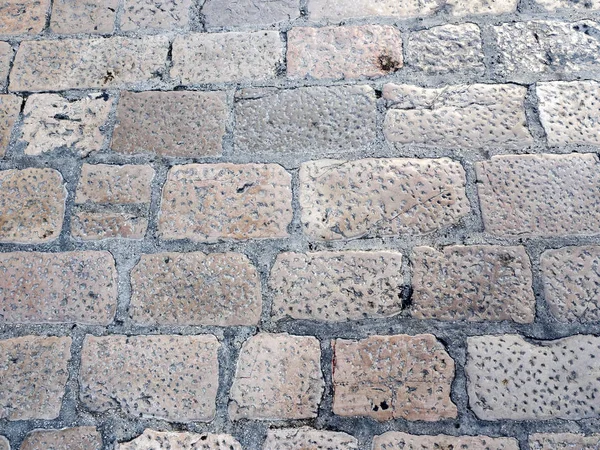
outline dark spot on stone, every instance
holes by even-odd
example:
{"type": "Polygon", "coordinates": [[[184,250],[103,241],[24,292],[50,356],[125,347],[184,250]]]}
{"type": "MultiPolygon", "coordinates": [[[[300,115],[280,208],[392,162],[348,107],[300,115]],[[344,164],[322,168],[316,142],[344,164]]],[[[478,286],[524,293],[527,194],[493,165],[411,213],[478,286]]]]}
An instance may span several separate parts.
{"type": "Polygon", "coordinates": [[[382,401],[380,404],[380,406],[382,410],[386,410],[389,409],[389,406],[386,401],[382,401]]]}
{"type": "Polygon", "coordinates": [[[400,67],[400,62],[396,60],[387,54],[381,54],[378,58],[377,63],[378,67],[385,72],[393,72],[397,71],[400,67]]]}
{"type": "Polygon", "coordinates": [[[412,286],[408,285],[404,285],[398,295],[399,299],[401,299],[401,306],[402,310],[405,310],[409,308],[412,304],[412,300],[413,290],[412,286]]]}

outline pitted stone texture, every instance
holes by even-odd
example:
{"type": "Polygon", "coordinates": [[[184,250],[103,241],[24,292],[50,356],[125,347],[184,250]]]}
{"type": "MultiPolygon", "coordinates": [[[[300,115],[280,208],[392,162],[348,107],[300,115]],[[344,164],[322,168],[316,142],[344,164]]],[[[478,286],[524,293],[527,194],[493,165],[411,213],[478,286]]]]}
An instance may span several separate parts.
{"type": "Polygon", "coordinates": [[[273,316],[279,319],[287,316],[297,319],[332,321],[341,321],[394,316],[402,311],[402,302],[403,278],[401,271],[402,265],[402,254],[394,252],[328,251],[309,253],[283,253],[279,255],[271,271],[269,285],[273,292],[273,316]]]}
{"type": "Polygon", "coordinates": [[[79,33],[109,33],[113,32],[119,0],[54,0],[52,10],[50,26],[51,30],[56,33],[66,34],[79,33]]]}
{"type": "Polygon", "coordinates": [[[554,21],[545,21],[506,23],[492,28],[496,45],[498,49],[498,62],[495,67],[496,73],[508,80],[526,83],[548,78],[571,78],[581,73],[592,72],[596,74],[600,72],[600,59],[598,55],[600,51],[600,42],[596,37],[600,32],[600,24],[587,20],[570,23],[554,21]]]}
{"type": "Polygon", "coordinates": [[[600,417],[600,409],[597,399],[597,393],[600,389],[600,360],[597,356],[600,348],[600,338],[589,335],[577,335],[558,340],[530,344],[519,335],[474,336],[468,339],[466,371],[470,407],[481,420],[544,420],[556,418],[574,420],[600,417]]]}
{"type": "Polygon", "coordinates": [[[236,253],[222,253],[208,254],[195,252],[191,253],[162,253],[142,256],[140,261],[131,272],[132,295],[130,307],[130,315],[135,323],[145,325],[215,325],[220,326],[253,325],[258,324],[262,309],[260,278],[255,267],[251,263],[246,256],[236,253]]]}
{"type": "Polygon", "coordinates": [[[151,196],[151,183],[155,173],[153,167],[146,165],[124,165],[120,166],[100,164],[95,165],[83,164],[81,176],[77,189],[75,203],[83,203],[90,202],[102,204],[106,203],[115,204],[126,204],[149,203],[151,196]]]}
{"type": "Polygon", "coordinates": [[[384,126],[384,133],[388,141],[395,144],[413,144],[454,148],[495,148],[518,149],[530,146],[534,143],[527,127],[524,105],[525,97],[527,91],[525,87],[514,85],[488,85],[480,84],[447,86],[443,88],[421,88],[416,86],[388,84],[383,88],[383,95],[393,107],[386,115],[384,126]]]}
{"type": "Polygon", "coordinates": [[[300,428],[276,429],[269,429],[263,446],[263,450],[297,450],[301,449],[308,450],[354,450],[358,449],[358,443],[357,439],[343,432],[322,431],[307,427],[300,428]]]}
{"type": "Polygon", "coordinates": [[[579,82],[560,82],[538,83],[536,87],[541,122],[545,130],[549,146],[559,146],[569,144],[583,144],[600,145],[600,123],[597,119],[598,109],[600,102],[600,83],[593,81],[581,81],[579,82]]]}
{"type": "Polygon", "coordinates": [[[4,436],[0,436],[0,450],[10,450],[10,447],[9,442],[4,436]]]}
{"type": "Polygon", "coordinates": [[[0,95],[0,158],[4,156],[9,143],[13,127],[19,115],[22,99],[18,96],[7,94],[9,95],[0,95]]]}
{"type": "Polygon", "coordinates": [[[320,362],[321,353],[319,341],[314,337],[293,336],[286,334],[276,334],[260,333],[246,340],[241,348],[234,379],[229,396],[229,417],[233,420],[246,419],[268,419],[275,420],[317,418],[318,408],[324,388],[320,362]]]}
{"type": "Polygon", "coordinates": [[[470,205],[465,193],[465,172],[459,163],[446,158],[438,159],[368,159],[355,161],[323,160],[304,163],[300,169],[300,187],[299,200],[301,208],[301,219],[304,230],[309,237],[321,240],[351,239],[366,236],[395,236],[403,233],[426,234],[456,224],[470,212],[470,205]]]}
{"type": "Polygon", "coordinates": [[[530,261],[524,247],[512,247],[480,245],[449,246],[440,251],[430,247],[416,247],[411,261],[413,269],[413,301],[410,310],[413,317],[424,319],[482,321],[497,321],[508,320],[520,323],[532,323],[535,317],[535,298],[532,288],[532,277],[530,261]]]}
{"type": "Polygon", "coordinates": [[[89,426],[83,427],[77,427],[58,430],[34,430],[27,435],[19,450],[102,450],[102,439],[100,434],[95,427],[89,426]]]}
{"type": "Polygon", "coordinates": [[[281,166],[273,164],[247,164],[239,165],[225,163],[221,164],[191,165],[175,166],[170,170],[163,189],[159,222],[159,231],[164,239],[189,239],[202,242],[215,241],[222,239],[239,239],[280,238],[288,236],[287,227],[292,219],[292,206],[291,177],[281,166]]]}
{"type": "Polygon", "coordinates": [[[22,42],[17,53],[11,74],[9,88],[13,91],[56,91],[70,89],[95,88],[121,88],[159,80],[161,72],[166,65],[169,40],[168,36],[145,36],[141,38],[118,37],[85,39],[71,39],[44,41],[28,41],[22,42]]]}
{"type": "Polygon", "coordinates": [[[148,219],[144,217],[140,217],[139,214],[114,211],[93,212],[79,211],[75,211],[72,216],[71,221],[71,232],[74,237],[83,240],[94,240],[114,238],[137,239],[142,239],[145,235],[148,225],[148,219]]]}
{"type": "Polygon", "coordinates": [[[225,434],[220,434],[204,433],[200,434],[184,432],[162,432],[146,429],[143,434],[129,442],[116,444],[116,450],[174,450],[179,449],[184,450],[243,450],[239,443],[232,436],[225,434]]]}
{"type": "Polygon", "coordinates": [[[595,154],[576,154],[560,155],[541,154],[537,155],[514,155],[496,156],[490,160],[476,163],[477,184],[485,230],[490,233],[501,236],[548,236],[591,235],[598,234],[600,225],[600,200],[597,194],[600,178],[598,159],[595,154]]]}
{"type": "Polygon", "coordinates": [[[66,191],[61,174],[53,169],[26,168],[21,170],[15,169],[0,171],[0,243],[42,243],[52,241],[59,237],[62,227],[65,210],[66,191]]]}
{"type": "Polygon", "coordinates": [[[70,350],[71,338],[67,337],[48,337],[26,336],[12,339],[0,340],[0,391],[2,395],[0,399],[0,419],[8,419],[9,421],[39,419],[52,420],[59,416],[62,401],[68,376],[68,362],[71,356],[70,350]]]}
{"type": "Polygon", "coordinates": [[[600,435],[584,436],[584,435],[565,433],[558,433],[556,434],[534,434],[529,436],[529,446],[530,450],[598,450],[600,447],[600,435]]]}
{"type": "Polygon", "coordinates": [[[10,43],[0,41],[0,88],[5,84],[8,76],[10,67],[10,63],[12,59],[13,53],[10,43]]]}
{"type": "Polygon", "coordinates": [[[574,10],[572,9],[588,11],[596,10],[600,9],[600,1],[596,0],[535,0],[535,3],[544,9],[550,11],[559,9],[574,10]]]}
{"type": "Polygon", "coordinates": [[[186,85],[194,84],[236,82],[248,80],[267,80],[276,76],[278,66],[283,63],[283,46],[278,31],[256,31],[258,32],[198,33],[176,37],[173,44],[171,77],[186,85]],[[202,60],[202,64],[197,63],[202,60]]]}
{"type": "Polygon", "coordinates": [[[117,303],[117,274],[113,257],[108,251],[84,251],[80,252],[50,253],[28,252],[0,253],[0,323],[71,323],[108,325],[115,315],[117,303]]]}
{"type": "Polygon", "coordinates": [[[310,27],[298,27],[291,29],[288,33],[287,62],[287,76],[293,78],[342,79],[346,78],[377,77],[392,73],[401,68],[403,64],[402,45],[402,37],[400,32],[396,27],[381,25],[364,25],[359,26],[325,27],[320,28],[310,27]]]}
{"type": "Polygon", "coordinates": [[[187,28],[189,23],[190,9],[194,1],[190,0],[124,0],[124,7],[120,27],[124,31],[156,29],[170,30],[175,29],[187,28]]]}
{"type": "Polygon", "coordinates": [[[213,335],[183,336],[176,335],[130,336],[117,336],[98,337],[87,335],[84,341],[81,356],[80,383],[81,387],[80,398],[84,405],[92,411],[104,411],[116,408],[133,417],[151,417],[177,422],[212,421],[216,410],[215,402],[219,382],[217,352],[220,345],[213,335]]]}
{"type": "Polygon", "coordinates": [[[80,100],[70,101],[57,94],[34,94],[28,98],[25,105],[21,139],[26,142],[25,155],[38,155],[65,147],[76,152],[80,156],[84,157],[101,149],[104,142],[102,131],[107,121],[112,105],[112,99],[102,96],[88,96],[80,100]]]}
{"type": "Polygon", "coordinates": [[[519,450],[519,444],[517,440],[513,438],[493,438],[486,436],[458,436],[438,435],[434,436],[420,435],[413,435],[400,432],[391,431],[374,437],[372,450],[395,450],[399,449],[408,450],[443,449],[478,450],[519,450]]]}
{"type": "Polygon", "coordinates": [[[467,72],[471,74],[482,74],[485,70],[483,49],[480,29],[476,24],[468,24],[438,26],[430,29],[411,33],[408,40],[407,53],[407,64],[421,71],[431,74],[443,74],[457,72],[467,72]]]}
{"type": "Polygon", "coordinates": [[[548,250],[542,254],[541,259],[542,278],[544,285],[545,298],[551,312],[558,321],[565,322],[593,322],[600,321],[600,246],[583,246],[581,247],[566,247],[559,249],[548,250]]]}
{"type": "Polygon", "coordinates": [[[252,25],[260,25],[265,26],[275,24],[281,22],[294,20],[300,16],[300,5],[298,0],[206,0],[202,7],[202,13],[205,19],[206,26],[210,28],[252,25]]]}
{"type": "Polygon", "coordinates": [[[228,117],[228,110],[225,92],[186,92],[182,91],[166,92],[154,91],[137,93],[125,92],[121,94],[117,112],[117,122],[113,136],[112,147],[115,152],[128,154],[151,153],[163,156],[192,157],[219,156],[222,152],[222,142],[228,117]]]}
{"type": "Polygon", "coordinates": [[[354,341],[338,339],[332,342],[334,355],[333,380],[334,395],[333,400],[333,413],[343,416],[366,416],[381,421],[399,418],[411,420],[436,421],[457,416],[457,409],[450,397],[451,384],[454,377],[454,362],[433,335],[426,334],[413,336],[404,335],[386,336],[372,336],[359,341],[354,341]]]}
{"type": "Polygon", "coordinates": [[[0,4],[0,35],[9,35],[36,34],[41,32],[45,26],[46,16],[50,6],[50,0],[3,0],[0,4]]]}

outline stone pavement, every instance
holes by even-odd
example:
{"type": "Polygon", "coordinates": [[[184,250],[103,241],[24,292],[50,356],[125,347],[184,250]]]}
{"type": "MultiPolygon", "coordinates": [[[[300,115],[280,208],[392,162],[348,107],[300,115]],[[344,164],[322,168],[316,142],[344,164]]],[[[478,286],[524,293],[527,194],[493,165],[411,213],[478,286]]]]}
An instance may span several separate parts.
{"type": "Polygon", "coordinates": [[[0,0],[0,450],[99,449],[312,450],[472,449],[503,450],[600,449],[600,85],[600,0],[0,0]]]}

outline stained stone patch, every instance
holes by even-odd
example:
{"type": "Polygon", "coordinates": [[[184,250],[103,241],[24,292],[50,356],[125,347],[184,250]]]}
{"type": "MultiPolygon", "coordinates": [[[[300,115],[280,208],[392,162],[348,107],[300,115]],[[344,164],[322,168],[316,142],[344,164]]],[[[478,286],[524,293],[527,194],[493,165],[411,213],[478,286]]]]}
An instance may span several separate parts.
{"type": "Polygon", "coordinates": [[[345,433],[341,432],[324,431],[313,429],[309,427],[300,427],[302,428],[274,429],[267,430],[267,436],[263,446],[263,450],[296,450],[300,449],[313,450],[354,450],[358,449],[358,442],[356,438],[345,433]]]}
{"type": "Polygon", "coordinates": [[[146,429],[143,434],[130,441],[116,444],[116,450],[174,450],[178,449],[193,450],[243,450],[241,446],[237,440],[231,436],[226,434],[200,433],[178,432],[163,432],[146,429]]]}
{"type": "Polygon", "coordinates": [[[95,427],[89,426],[69,428],[58,430],[34,430],[27,435],[19,450],[102,450],[102,437],[95,427]]]}

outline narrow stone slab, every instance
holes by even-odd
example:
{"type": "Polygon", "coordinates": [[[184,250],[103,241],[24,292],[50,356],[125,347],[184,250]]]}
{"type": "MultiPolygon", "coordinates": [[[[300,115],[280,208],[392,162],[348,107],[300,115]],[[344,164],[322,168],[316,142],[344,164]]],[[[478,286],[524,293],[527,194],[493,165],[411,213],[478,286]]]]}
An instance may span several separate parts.
{"type": "Polygon", "coordinates": [[[10,141],[12,129],[19,115],[22,102],[22,98],[9,94],[7,95],[0,95],[0,158],[4,156],[10,141]]]}
{"type": "Polygon", "coordinates": [[[529,438],[529,446],[530,450],[554,450],[558,449],[581,450],[597,450],[600,446],[600,435],[598,434],[590,436],[586,436],[577,434],[563,433],[559,433],[555,434],[532,434],[529,438]]]}
{"type": "Polygon", "coordinates": [[[292,21],[300,16],[300,7],[299,0],[237,0],[233,2],[229,0],[206,0],[202,7],[202,13],[205,19],[205,24],[209,28],[255,25],[259,25],[266,26],[275,24],[285,21],[292,21]]]}
{"type": "Polygon", "coordinates": [[[190,20],[190,10],[193,4],[193,0],[174,0],[157,2],[150,0],[124,0],[123,11],[121,18],[120,28],[124,31],[143,30],[170,30],[187,28],[190,20]]]}
{"type": "Polygon", "coordinates": [[[85,33],[112,33],[114,29],[116,14],[119,4],[119,0],[54,0],[53,3],[50,27],[53,32],[62,34],[85,33]]]}
{"type": "Polygon", "coordinates": [[[411,450],[434,449],[487,450],[519,450],[519,444],[517,440],[513,438],[493,438],[486,436],[458,436],[438,435],[434,436],[416,435],[391,431],[374,437],[372,450],[387,450],[398,449],[411,450]]]}
{"type": "Polygon", "coordinates": [[[354,450],[358,449],[358,443],[357,439],[343,432],[322,431],[307,427],[300,427],[302,428],[272,429],[267,430],[267,436],[263,446],[263,450],[296,450],[300,449],[315,450],[354,450]]]}
{"type": "Polygon", "coordinates": [[[34,34],[40,33],[45,26],[46,16],[51,4],[50,0],[4,0],[0,6],[0,35],[11,35],[34,34]]]}
{"type": "Polygon", "coordinates": [[[230,435],[224,434],[176,432],[162,432],[146,429],[142,435],[128,442],[116,444],[116,450],[170,450],[179,449],[202,450],[243,450],[239,442],[230,435]]]}
{"type": "Polygon", "coordinates": [[[10,68],[10,63],[12,59],[13,55],[13,51],[11,46],[8,42],[4,42],[0,41],[0,87],[6,83],[10,68]]]}
{"type": "Polygon", "coordinates": [[[83,427],[67,428],[59,430],[35,430],[29,433],[25,438],[19,450],[102,450],[102,437],[95,427],[89,426],[83,427]]]}

